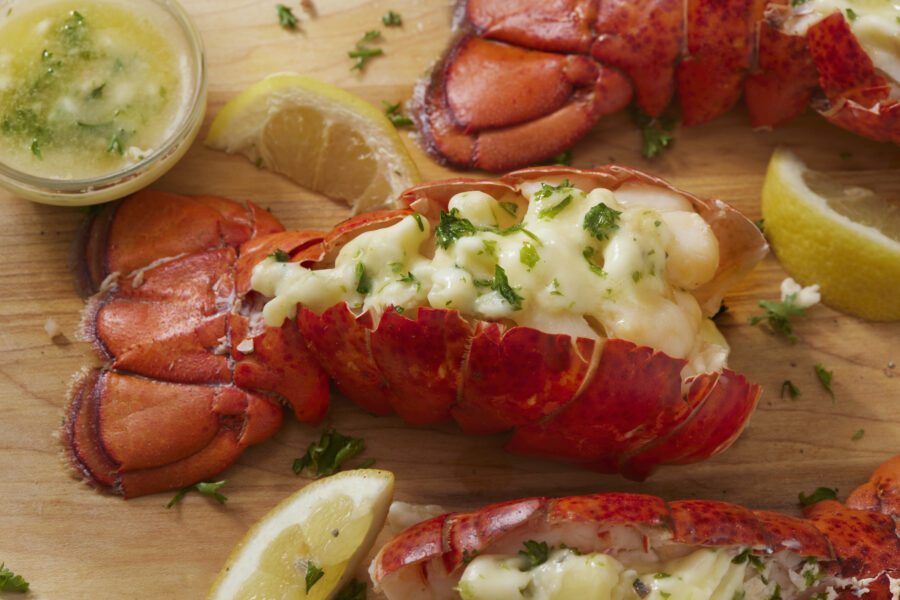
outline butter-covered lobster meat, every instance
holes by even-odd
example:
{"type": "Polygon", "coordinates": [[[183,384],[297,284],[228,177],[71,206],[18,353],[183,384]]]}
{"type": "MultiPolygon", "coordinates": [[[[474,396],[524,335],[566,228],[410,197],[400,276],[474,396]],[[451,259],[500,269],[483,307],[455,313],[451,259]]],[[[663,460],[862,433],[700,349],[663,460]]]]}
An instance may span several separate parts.
{"type": "Polygon", "coordinates": [[[661,115],[677,95],[683,124],[692,126],[712,119],[730,109],[743,94],[753,128],[775,127],[788,122],[810,105],[835,125],[876,140],[900,143],[900,11],[896,2],[848,0],[458,0],[456,24],[459,34],[419,86],[414,104],[423,145],[440,159],[458,167],[502,171],[539,162],[567,149],[588,132],[601,117],[618,111],[634,99],[638,107],[652,118],[661,115]]]}
{"type": "Polygon", "coordinates": [[[551,168],[520,170],[495,181],[453,180],[415,186],[402,196],[407,208],[356,216],[329,232],[285,231],[266,212],[221,199],[140,193],[93,220],[76,254],[87,259],[81,280],[101,288],[85,309],[84,332],[108,365],[84,374],[73,388],[63,434],[72,462],[89,480],[131,496],[182,486],[213,475],[235,460],[245,446],[268,438],[279,426],[283,400],[302,422],[316,423],[326,414],[330,379],[357,404],[375,415],[399,414],[408,424],[421,425],[454,419],[465,433],[513,432],[507,450],[574,462],[595,470],[644,479],[656,465],[698,462],[723,450],[741,433],[761,390],[724,366],[728,346],[711,321],[727,288],[756,264],[768,247],[755,225],[721,201],[700,199],[633,169],[611,166],[597,171],[551,168]]]}
{"type": "Polygon", "coordinates": [[[604,600],[815,600],[835,599],[896,600],[900,595],[900,455],[881,466],[869,482],[853,493],[844,505],[836,500],[823,500],[804,508],[804,518],[746,508],[725,502],[696,500],[667,502],[652,495],[609,493],[553,499],[542,497],[500,503],[470,512],[448,513],[411,526],[382,547],[369,569],[375,585],[391,600],[416,599],[487,600],[597,598],[604,600]]]}

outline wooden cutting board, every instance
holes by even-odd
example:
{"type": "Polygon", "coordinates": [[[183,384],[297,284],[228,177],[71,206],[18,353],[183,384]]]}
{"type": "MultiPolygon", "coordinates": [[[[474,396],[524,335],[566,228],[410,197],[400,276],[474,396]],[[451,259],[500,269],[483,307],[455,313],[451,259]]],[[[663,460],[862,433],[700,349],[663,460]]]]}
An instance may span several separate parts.
{"type": "MultiPolygon", "coordinates": [[[[32,582],[28,598],[201,598],[232,548],[254,521],[307,480],[292,473],[290,464],[326,426],[367,440],[366,456],[397,475],[397,499],[461,508],[518,496],[623,490],[658,494],[668,499],[701,498],[736,501],[754,507],[796,512],[796,494],[824,485],[837,488],[841,497],[866,479],[871,470],[900,449],[900,369],[887,366],[900,361],[900,323],[870,323],[818,305],[795,328],[800,341],[793,345],[747,323],[761,298],[776,299],[785,273],[771,256],[727,296],[729,312],[720,323],[733,348],[730,366],[766,387],[758,408],[743,436],[726,452],[699,465],[665,468],[641,484],[544,461],[510,456],[498,450],[504,436],[464,437],[448,426],[411,430],[395,418],[373,418],[337,395],[325,424],[315,429],[289,419],[274,438],[249,449],[223,476],[228,503],[222,507],[194,494],[167,510],[168,493],[127,501],[101,494],[78,482],[63,465],[57,437],[69,380],[84,365],[97,363],[76,334],[82,302],[74,292],[66,265],[67,250],[83,210],[42,206],[0,192],[0,407],[0,453],[3,463],[0,491],[0,561],[32,582]],[[818,384],[812,367],[819,362],[833,372],[834,400],[818,384]],[[803,393],[795,400],[779,397],[780,384],[790,378],[803,393]],[[43,328],[52,318],[64,333],[51,341],[43,328]]],[[[451,36],[452,5],[446,0],[313,0],[316,15],[302,10],[298,0],[288,2],[301,19],[297,32],[279,28],[273,3],[244,0],[183,0],[205,38],[209,69],[209,108],[205,126],[228,99],[269,72],[299,71],[349,90],[376,104],[405,100],[451,36]],[[384,55],[371,61],[363,73],[352,71],[347,53],[366,30],[382,29],[384,55]],[[383,28],[379,19],[389,8],[403,15],[403,28],[383,28]]],[[[700,195],[721,197],[755,219],[760,218],[759,195],[766,162],[776,145],[790,146],[812,166],[900,197],[900,148],[857,139],[810,113],[776,132],[751,132],[741,106],[716,121],[676,133],[676,147],[652,162],[640,158],[638,135],[624,114],[606,118],[574,150],[574,166],[589,167],[614,162],[648,170],[700,195]]],[[[254,201],[271,210],[290,228],[328,227],[348,215],[347,209],[235,157],[211,151],[196,143],[179,165],[153,187],[188,194],[215,194],[254,201]]],[[[426,180],[459,175],[435,164],[410,142],[409,146],[426,180]]]]}

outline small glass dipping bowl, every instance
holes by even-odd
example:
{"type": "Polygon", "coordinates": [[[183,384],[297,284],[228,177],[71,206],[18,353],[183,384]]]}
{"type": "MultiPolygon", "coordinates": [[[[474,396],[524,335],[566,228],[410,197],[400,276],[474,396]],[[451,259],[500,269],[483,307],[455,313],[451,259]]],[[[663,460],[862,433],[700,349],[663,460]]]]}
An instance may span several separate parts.
{"type": "MultiPolygon", "coordinates": [[[[202,38],[187,13],[175,0],[115,0],[119,6],[147,7],[154,10],[166,22],[160,22],[160,31],[178,40],[172,49],[188,68],[183,72],[186,104],[171,117],[175,123],[167,137],[135,162],[112,172],[86,178],[60,178],[34,175],[12,167],[0,155],[0,185],[19,197],[42,203],[64,206],[78,206],[102,203],[126,196],[151,183],[168,171],[186,152],[198,134],[206,111],[207,71],[202,38]]],[[[28,10],[38,3],[33,0],[0,0],[0,27],[4,18],[14,12],[17,6],[28,4],[28,10]]],[[[56,4],[57,0],[48,0],[40,4],[56,4]]],[[[68,8],[77,9],[77,2],[72,2],[68,8]]]]}

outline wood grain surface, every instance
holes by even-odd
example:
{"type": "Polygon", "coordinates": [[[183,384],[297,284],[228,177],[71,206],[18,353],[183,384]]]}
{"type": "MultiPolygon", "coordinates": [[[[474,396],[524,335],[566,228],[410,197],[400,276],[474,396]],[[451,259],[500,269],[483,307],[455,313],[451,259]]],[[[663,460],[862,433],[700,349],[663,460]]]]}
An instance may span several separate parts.
{"type": "MultiPolygon", "coordinates": [[[[70,379],[81,367],[98,362],[76,335],[82,300],[76,296],[66,266],[66,252],[84,211],[35,204],[1,192],[0,197],[0,447],[0,561],[32,582],[28,599],[201,598],[234,545],[256,519],[307,480],[292,473],[290,464],[326,426],[367,440],[366,456],[397,475],[396,499],[465,508],[517,496],[623,490],[658,494],[668,499],[691,498],[727,499],[754,507],[796,512],[797,493],[824,485],[837,488],[841,498],[866,479],[871,470],[900,449],[900,368],[888,368],[900,360],[900,323],[871,323],[817,305],[795,328],[800,341],[793,345],[748,322],[760,298],[777,298],[784,271],[771,255],[729,294],[721,328],[733,347],[730,366],[765,387],[759,407],[741,438],[728,451],[701,464],[663,469],[641,484],[548,462],[511,456],[498,449],[504,436],[464,437],[449,427],[407,428],[396,418],[372,418],[338,395],[322,428],[305,427],[288,418],[275,438],[251,448],[223,475],[228,502],[222,507],[196,494],[167,510],[168,493],[127,501],[99,493],[77,481],[63,464],[57,435],[70,379]],[[834,373],[833,400],[817,382],[813,367],[819,362],[834,373]],[[790,378],[803,393],[795,400],[779,397],[781,383],[790,378]],[[43,328],[51,318],[64,333],[51,340],[43,328]]],[[[426,71],[451,36],[452,5],[441,0],[313,0],[314,11],[302,10],[298,0],[287,2],[301,19],[297,32],[279,28],[273,3],[250,0],[183,0],[204,36],[209,68],[209,108],[201,139],[214,114],[236,93],[271,72],[298,71],[347,89],[377,105],[409,99],[414,81],[426,71]],[[366,30],[382,28],[384,56],[372,60],[363,73],[352,71],[347,53],[366,30]],[[403,28],[383,28],[379,19],[389,8],[402,14],[403,28]]],[[[589,167],[614,162],[647,170],[699,195],[722,197],[754,219],[760,218],[759,195],[766,163],[776,145],[790,146],[813,167],[900,196],[900,148],[855,138],[811,113],[775,132],[752,132],[741,105],[717,121],[676,132],[676,147],[652,162],[640,158],[638,135],[625,114],[604,119],[574,150],[574,166],[589,167]]],[[[211,151],[198,142],[172,171],[152,187],[187,194],[215,194],[254,201],[271,210],[290,228],[327,227],[348,215],[347,209],[238,158],[211,151]]],[[[404,133],[425,180],[457,175],[425,157],[404,133]]]]}

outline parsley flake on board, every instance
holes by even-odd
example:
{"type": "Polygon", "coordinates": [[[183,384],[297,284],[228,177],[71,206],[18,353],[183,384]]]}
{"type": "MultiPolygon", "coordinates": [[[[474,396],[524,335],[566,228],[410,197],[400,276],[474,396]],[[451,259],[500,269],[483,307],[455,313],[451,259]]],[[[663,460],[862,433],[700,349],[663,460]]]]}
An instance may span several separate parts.
{"type": "Polygon", "coordinates": [[[632,118],[635,124],[640,128],[643,140],[642,155],[646,158],[653,158],[669,147],[675,139],[670,132],[674,129],[676,122],[675,118],[670,116],[663,116],[652,118],[641,110],[637,105],[632,105],[632,118]]]}
{"type": "Polygon", "coordinates": [[[794,304],[797,294],[795,293],[786,295],[783,301],[772,301],[764,299],[759,300],[758,305],[768,311],[763,315],[758,315],[750,317],[750,324],[755,325],[766,320],[773,331],[788,338],[792,343],[796,343],[797,339],[792,333],[792,326],[789,318],[796,316],[804,316],[804,309],[794,304]]]}
{"type": "Polygon", "coordinates": [[[801,492],[798,495],[799,504],[804,507],[806,507],[824,500],[837,500],[836,490],[829,488],[819,487],[812,494],[808,496],[801,492]]]}
{"type": "Polygon", "coordinates": [[[386,26],[402,26],[402,18],[400,14],[392,10],[390,10],[382,16],[382,23],[386,26]]]}
{"type": "Polygon", "coordinates": [[[601,201],[586,212],[582,227],[589,232],[591,236],[601,241],[609,238],[610,233],[619,228],[617,223],[620,212],[611,208],[601,201]]]}
{"type": "Polygon", "coordinates": [[[857,441],[862,438],[865,432],[865,430],[863,429],[859,429],[851,438],[852,441],[857,441]]]}
{"type": "Polygon", "coordinates": [[[308,594],[310,590],[324,575],[324,570],[316,567],[312,561],[308,561],[307,564],[307,569],[305,579],[306,593],[308,594]]]}
{"type": "Polygon", "coordinates": [[[276,10],[280,26],[290,29],[296,29],[298,21],[291,8],[281,4],[276,4],[276,10]]]}
{"type": "Polygon", "coordinates": [[[200,482],[190,486],[187,486],[178,491],[172,499],[165,507],[170,508],[182,500],[189,491],[195,490],[201,494],[214,499],[220,504],[225,504],[227,497],[217,491],[226,483],[225,479],[217,482],[200,482]]]}
{"type": "Polygon", "coordinates": [[[553,548],[548,546],[547,542],[537,542],[533,540],[524,541],[525,550],[520,550],[518,555],[526,561],[525,567],[519,570],[528,571],[542,564],[548,560],[549,555],[553,548]]]}
{"type": "Polygon", "coordinates": [[[383,54],[382,48],[373,48],[363,45],[367,42],[371,41],[380,37],[381,32],[377,30],[371,30],[366,32],[362,38],[354,45],[356,49],[348,52],[348,57],[357,59],[351,70],[362,70],[367,62],[375,56],[383,54]]]}
{"type": "Polygon", "coordinates": [[[785,380],[782,384],[781,389],[780,398],[784,398],[785,393],[789,394],[790,399],[794,399],[801,395],[800,389],[789,380],[785,380]]]}
{"type": "Polygon", "coordinates": [[[819,381],[832,398],[834,400],[835,396],[831,388],[831,382],[833,374],[833,371],[826,370],[822,364],[816,364],[814,367],[815,372],[819,381]]]}
{"type": "Polygon", "coordinates": [[[334,598],[334,600],[366,600],[366,584],[355,579],[352,579],[334,598]]]}
{"type": "Polygon", "coordinates": [[[401,127],[412,126],[414,123],[412,119],[400,113],[401,103],[399,102],[392,104],[387,101],[382,101],[382,103],[385,107],[385,114],[395,127],[401,127]]]}
{"type": "Polygon", "coordinates": [[[27,592],[29,588],[29,583],[20,575],[14,573],[5,567],[5,563],[0,563],[0,591],[7,591],[21,593],[27,592]]]}
{"type": "Polygon", "coordinates": [[[292,467],[295,474],[300,474],[304,468],[310,468],[314,473],[314,477],[318,478],[325,475],[330,475],[339,470],[342,463],[365,450],[365,444],[363,438],[353,438],[349,436],[345,436],[332,429],[323,432],[318,442],[312,442],[303,457],[294,460],[292,467]]]}

